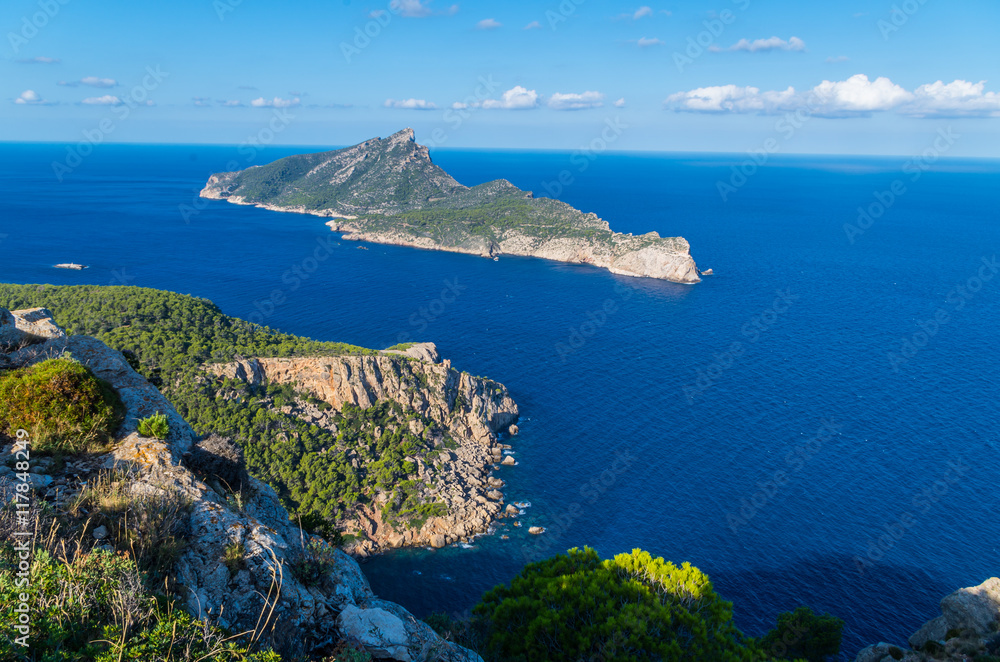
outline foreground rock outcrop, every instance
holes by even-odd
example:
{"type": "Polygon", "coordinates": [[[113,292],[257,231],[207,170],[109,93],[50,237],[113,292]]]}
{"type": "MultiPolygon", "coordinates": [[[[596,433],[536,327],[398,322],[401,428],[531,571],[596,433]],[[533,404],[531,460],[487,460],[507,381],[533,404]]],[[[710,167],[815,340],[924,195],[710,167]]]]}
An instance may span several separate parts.
{"type": "MultiPolygon", "coordinates": [[[[332,407],[327,413],[312,409],[308,422],[337,433],[333,414],[349,403],[365,410],[380,402],[393,401],[433,423],[436,448],[430,457],[413,457],[418,471],[413,480],[428,484],[423,493],[447,506],[447,515],[429,517],[416,529],[387,523],[381,513],[382,500],[358,510],[353,518],[340,524],[345,532],[359,538],[347,547],[352,553],[364,555],[395,547],[416,545],[442,547],[488,531],[495,520],[502,515],[504,504],[503,481],[490,475],[494,466],[502,461],[504,446],[498,438],[518,420],[518,407],[501,383],[454,370],[448,361],[441,362],[434,344],[423,343],[398,351],[369,356],[337,356],[294,358],[257,358],[206,366],[211,373],[257,386],[264,384],[289,384],[332,407]]],[[[426,426],[419,421],[409,421],[411,431],[424,434],[426,426]]]]}
{"type": "Polygon", "coordinates": [[[858,655],[855,662],[928,662],[932,660],[961,661],[983,659],[987,656],[1000,656],[1000,578],[992,577],[978,586],[959,589],[941,600],[942,615],[928,622],[908,639],[909,649],[882,642],[863,649],[858,655]]]}
{"type": "Polygon", "coordinates": [[[427,147],[416,143],[413,129],[406,129],[384,139],[376,138],[342,150],[286,157],[271,164],[241,171],[212,174],[200,196],[285,212],[306,213],[337,219],[328,223],[332,230],[345,233],[345,239],[489,256],[518,255],[597,266],[624,275],[662,279],[688,284],[700,282],[699,272],[691,256],[689,243],[681,237],[661,237],[654,232],[638,236],[613,232],[608,223],[592,213],[584,213],[556,199],[538,198],[502,179],[466,188],[432,162],[427,147]]]}
{"type": "MultiPolygon", "coordinates": [[[[304,651],[347,640],[363,647],[374,657],[404,662],[424,660],[471,661],[482,660],[476,654],[444,640],[405,609],[375,596],[355,560],[294,527],[274,490],[257,480],[247,476],[242,503],[237,506],[199,477],[195,433],[160,392],[129,366],[123,355],[90,336],[67,336],[44,309],[10,312],[0,309],[0,320],[15,320],[15,328],[26,328],[18,338],[8,329],[4,330],[15,349],[2,355],[8,366],[23,367],[67,352],[113,386],[125,405],[125,418],[109,452],[73,457],[60,468],[40,458],[34,465],[32,483],[40,494],[58,507],[74,497],[85,482],[113,469],[128,476],[128,489],[135,495],[160,495],[183,498],[192,505],[186,516],[187,544],[174,570],[180,599],[194,615],[216,621],[222,626],[278,642],[296,642],[304,651]],[[168,416],[170,433],[164,441],[140,436],[137,430],[139,420],[159,411],[168,416]],[[321,555],[327,570],[316,582],[303,583],[292,569],[298,561],[321,555]],[[244,565],[234,574],[221,562],[226,548],[237,543],[245,548],[244,565]]],[[[0,480],[10,479],[11,469],[0,463],[0,480]]]]}

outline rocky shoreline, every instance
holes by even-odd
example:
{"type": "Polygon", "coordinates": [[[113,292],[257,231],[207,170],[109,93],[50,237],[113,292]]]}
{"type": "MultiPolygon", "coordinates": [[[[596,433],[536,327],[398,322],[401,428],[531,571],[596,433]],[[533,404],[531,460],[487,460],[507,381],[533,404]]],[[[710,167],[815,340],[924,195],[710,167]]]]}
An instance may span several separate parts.
{"type": "Polygon", "coordinates": [[[343,233],[343,240],[395,245],[431,250],[469,254],[487,258],[496,258],[506,255],[540,258],[575,264],[585,264],[606,269],[615,274],[628,276],[661,279],[683,284],[694,284],[700,282],[700,273],[689,251],[689,244],[682,238],[672,238],[678,245],[678,250],[667,250],[655,244],[656,240],[664,241],[656,233],[640,236],[612,233],[612,245],[575,238],[557,238],[544,240],[515,232],[508,232],[498,241],[481,241],[471,245],[442,245],[427,237],[416,237],[400,231],[368,231],[352,219],[337,219],[327,222],[332,231],[343,233]]]}
{"type": "MultiPolygon", "coordinates": [[[[500,436],[516,431],[518,408],[502,383],[453,370],[448,360],[441,360],[433,343],[421,343],[399,352],[387,352],[374,356],[335,356],[300,358],[255,358],[205,366],[211,374],[251,384],[294,384],[297,389],[331,406],[326,412],[303,401],[285,409],[309,423],[336,433],[334,415],[348,403],[366,409],[388,399],[431,420],[442,435],[433,439],[435,446],[432,459],[413,457],[418,472],[414,479],[427,485],[422,497],[444,503],[448,514],[429,517],[417,528],[400,527],[384,520],[380,509],[389,495],[380,495],[372,505],[356,509],[353,517],[340,523],[344,534],[358,537],[344,546],[352,555],[365,556],[394,548],[412,546],[443,547],[450,544],[470,541],[477,535],[488,533],[504,512],[504,481],[493,475],[510,446],[500,442],[500,436]],[[444,442],[454,440],[451,448],[444,442]]],[[[423,436],[426,426],[419,421],[410,421],[410,432],[423,436]]]]}

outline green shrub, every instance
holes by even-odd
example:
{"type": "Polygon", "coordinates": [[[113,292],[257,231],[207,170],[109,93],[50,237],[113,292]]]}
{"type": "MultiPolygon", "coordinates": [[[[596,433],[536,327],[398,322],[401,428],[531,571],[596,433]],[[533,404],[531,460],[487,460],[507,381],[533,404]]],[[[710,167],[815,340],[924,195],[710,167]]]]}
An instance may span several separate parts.
{"type": "Polygon", "coordinates": [[[93,449],[110,441],[125,412],[120,399],[108,383],[95,377],[89,368],[71,359],[61,358],[47,360],[29,367],[12,370],[0,375],[0,432],[13,437],[17,429],[22,428],[30,432],[34,451],[54,451],[77,452],[93,449]]]}
{"type": "Polygon", "coordinates": [[[222,560],[223,564],[227,567],[230,573],[230,577],[234,577],[240,570],[246,567],[246,548],[243,542],[233,542],[227,545],[224,549],[222,560]]]}
{"type": "Polygon", "coordinates": [[[825,662],[828,658],[837,656],[839,652],[844,621],[829,614],[817,615],[810,608],[802,606],[792,612],[784,612],[778,615],[777,627],[766,634],[760,641],[761,647],[773,656],[808,660],[808,662],[825,662]]]}
{"type": "Polygon", "coordinates": [[[161,660],[175,662],[201,659],[219,662],[280,662],[280,656],[268,650],[253,653],[248,644],[236,642],[221,629],[193,618],[171,600],[156,597],[144,588],[142,575],[135,563],[125,555],[101,550],[78,554],[72,559],[56,559],[42,549],[36,548],[27,586],[17,586],[17,560],[9,543],[4,543],[0,573],[0,619],[7,624],[16,623],[20,593],[26,593],[31,614],[31,627],[26,649],[13,640],[20,634],[8,626],[0,636],[0,660],[94,660],[98,662],[118,662],[122,660],[161,660]]]}
{"type": "Polygon", "coordinates": [[[732,622],[732,605],[716,595],[707,576],[686,562],[681,568],[640,550],[602,561],[594,550],[586,548],[527,565],[509,585],[501,585],[487,592],[473,613],[487,625],[487,652],[502,660],[545,660],[553,662],[600,659],[606,662],[632,660],[760,660],[763,655],[743,642],[743,638],[732,622]]]}
{"type": "Polygon", "coordinates": [[[119,473],[103,473],[91,481],[69,505],[66,514],[80,522],[88,522],[90,532],[103,525],[108,531],[107,540],[118,550],[129,553],[154,586],[162,586],[165,578],[171,578],[174,565],[187,545],[188,518],[191,508],[191,502],[179,492],[168,491],[137,494],[131,492],[129,476],[119,473]]]}
{"type": "Polygon", "coordinates": [[[291,561],[290,565],[293,575],[305,586],[315,586],[321,584],[324,579],[335,566],[335,548],[324,542],[311,540],[305,544],[300,554],[291,561]]]}
{"type": "Polygon", "coordinates": [[[144,437],[154,438],[162,440],[167,438],[169,431],[169,426],[166,415],[158,413],[138,421],[138,433],[144,437]]]}

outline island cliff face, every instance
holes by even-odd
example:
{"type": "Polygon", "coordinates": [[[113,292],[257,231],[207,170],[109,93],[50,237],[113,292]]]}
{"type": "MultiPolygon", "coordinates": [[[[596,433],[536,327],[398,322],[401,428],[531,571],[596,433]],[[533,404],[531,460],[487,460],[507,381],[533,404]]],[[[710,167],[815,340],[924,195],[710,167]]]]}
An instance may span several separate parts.
{"type": "MultiPolygon", "coordinates": [[[[443,503],[447,514],[429,517],[417,527],[387,521],[381,509],[391,496],[391,489],[374,495],[371,502],[356,508],[350,518],[339,523],[343,532],[356,538],[345,547],[354,554],[365,555],[393,547],[420,545],[440,547],[487,532],[495,519],[502,515],[504,482],[490,473],[503,458],[503,447],[497,436],[508,431],[518,418],[518,408],[503,385],[492,380],[455,371],[447,360],[441,363],[434,344],[424,342],[401,352],[389,352],[375,356],[339,356],[296,358],[258,358],[205,366],[219,377],[239,380],[254,386],[267,383],[295,385],[296,389],[330,405],[332,409],[297,408],[299,417],[336,434],[338,429],[334,414],[350,404],[367,410],[380,402],[399,403],[403,412],[417,414],[420,418],[398,423],[427,441],[434,449],[425,453],[415,451],[408,459],[415,467],[412,483],[420,486],[414,497],[417,501],[443,503]]],[[[360,469],[364,469],[364,455],[348,449],[350,460],[360,469]]]]}
{"type": "Polygon", "coordinates": [[[288,157],[267,165],[211,175],[200,196],[275,210],[310,214],[337,219],[327,223],[334,231],[345,232],[345,239],[466,253],[489,257],[513,254],[604,267],[616,274],[663,279],[688,284],[701,281],[687,241],[680,237],[662,238],[654,232],[639,236],[613,232],[606,221],[554,199],[538,198],[503,179],[473,187],[463,186],[431,161],[427,147],[417,144],[412,129],[403,130],[385,139],[373,139],[343,150],[288,157]]]}

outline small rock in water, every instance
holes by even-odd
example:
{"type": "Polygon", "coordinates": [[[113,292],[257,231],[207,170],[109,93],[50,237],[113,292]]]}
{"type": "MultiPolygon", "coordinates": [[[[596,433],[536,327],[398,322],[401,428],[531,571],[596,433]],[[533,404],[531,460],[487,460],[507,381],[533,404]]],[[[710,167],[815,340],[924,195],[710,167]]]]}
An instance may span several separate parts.
{"type": "Polygon", "coordinates": [[[534,535],[538,535],[544,533],[545,531],[544,527],[537,526],[533,526],[529,528],[529,533],[534,535]]]}
{"type": "Polygon", "coordinates": [[[500,463],[505,466],[512,466],[516,464],[516,461],[513,456],[509,455],[503,458],[503,461],[500,463]]]}

